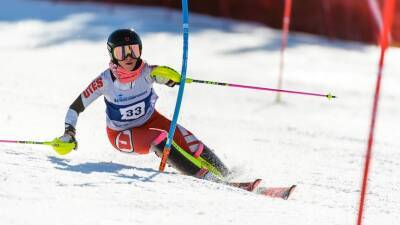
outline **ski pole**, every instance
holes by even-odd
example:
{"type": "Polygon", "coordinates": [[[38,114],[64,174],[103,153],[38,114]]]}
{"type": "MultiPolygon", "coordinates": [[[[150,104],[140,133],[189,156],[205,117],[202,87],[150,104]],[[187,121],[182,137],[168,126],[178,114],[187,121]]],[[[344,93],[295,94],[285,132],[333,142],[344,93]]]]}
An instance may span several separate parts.
{"type": "Polygon", "coordinates": [[[295,94],[306,95],[320,97],[325,97],[329,99],[330,100],[333,98],[338,98],[330,93],[324,94],[313,93],[309,92],[297,91],[278,89],[263,87],[251,86],[238,84],[219,82],[213,81],[199,80],[190,78],[186,78],[186,83],[199,83],[211,85],[227,86],[232,87],[250,89],[265,91],[269,91],[286,93],[295,94]]]}
{"type": "Polygon", "coordinates": [[[71,151],[76,147],[76,143],[71,143],[63,142],[58,138],[56,138],[52,141],[46,141],[42,142],[36,141],[31,141],[11,140],[0,140],[0,143],[5,143],[24,144],[29,144],[44,145],[51,146],[58,154],[63,155],[67,154],[71,151]]]}

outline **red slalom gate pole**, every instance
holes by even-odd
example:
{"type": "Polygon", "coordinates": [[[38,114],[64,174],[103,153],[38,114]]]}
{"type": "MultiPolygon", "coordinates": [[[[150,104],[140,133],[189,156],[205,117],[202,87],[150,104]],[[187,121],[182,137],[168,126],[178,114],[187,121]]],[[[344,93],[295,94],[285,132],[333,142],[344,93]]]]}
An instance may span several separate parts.
{"type": "Polygon", "coordinates": [[[365,203],[369,172],[370,168],[370,164],[372,156],[372,148],[374,140],[374,132],[377,114],[378,108],[382,75],[384,64],[385,53],[387,48],[389,44],[389,36],[391,28],[393,21],[395,5],[395,0],[386,0],[384,7],[384,23],[383,28],[381,32],[380,39],[381,50],[379,64],[378,73],[375,91],[374,98],[371,120],[369,136],[364,168],[364,172],[360,197],[359,206],[359,210],[357,220],[357,225],[361,225],[362,223],[364,209],[365,203]]]}
{"type": "MultiPolygon", "coordinates": [[[[282,41],[280,55],[279,75],[278,80],[278,85],[277,89],[282,89],[283,76],[284,64],[284,53],[287,45],[288,33],[289,33],[290,19],[292,4],[292,0],[285,0],[284,15],[283,20],[282,37],[282,41]]],[[[277,95],[276,102],[280,102],[281,101],[280,92],[278,92],[277,95]]]]}

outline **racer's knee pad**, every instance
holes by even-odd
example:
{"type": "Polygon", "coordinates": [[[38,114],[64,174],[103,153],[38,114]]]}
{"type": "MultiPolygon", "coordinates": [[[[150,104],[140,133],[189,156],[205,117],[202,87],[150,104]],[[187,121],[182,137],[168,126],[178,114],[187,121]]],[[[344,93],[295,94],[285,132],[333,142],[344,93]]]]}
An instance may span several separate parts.
{"type": "MultiPolygon", "coordinates": [[[[198,161],[194,162],[195,160],[199,160],[199,156],[205,161],[210,164],[218,170],[223,177],[228,176],[229,170],[224,164],[216,155],[214,152],[204,145],[202,147],[201,154],[197,155],[190,155],[193,157],[186,157],[184,153],[182,153],[183,149],[176,149],[180,147],[175,144],[171,145],[170,154],[168,158],[167,163],[169,164],[179,171],[187,175],[197,176],[201,171],[203,169],[201,164],[199,165],[198,161]]],[[[163,132],[153,141],[151,150],[155,152],[158,157],[161,157],[167,138],[166,132],[163,132]]]]}
{"type": "MultiPolygon", "coordinates": [[[[172,145],[170,151],[169,157],[168,158],[167,163],[182,173],[186,175],[195,175],[201,168],[199,167],[183,154],[179,151],[178,151],[174,145],[172,145]]],[[[165,146],[167,138],[166,133],[162,132],[153,142],[152,145],[151,150],[155,152],[155,154],[159,157],[161,157],[163,153],[163,150],[165,146]]]]}

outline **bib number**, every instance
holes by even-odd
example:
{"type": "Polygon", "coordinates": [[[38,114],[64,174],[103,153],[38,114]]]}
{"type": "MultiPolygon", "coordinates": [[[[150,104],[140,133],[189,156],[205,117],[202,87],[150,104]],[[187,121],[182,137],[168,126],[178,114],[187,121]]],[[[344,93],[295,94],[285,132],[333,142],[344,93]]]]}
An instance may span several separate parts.
{"type": "Polygon", "coordinates": [[[122,115],[121,119],[124,120],[129,120],[136,119],[144,115],[145,113],[145,102],[141,102],[136,104],[125,108],[121,108],[120,111],[121,115],[122,115]]]}

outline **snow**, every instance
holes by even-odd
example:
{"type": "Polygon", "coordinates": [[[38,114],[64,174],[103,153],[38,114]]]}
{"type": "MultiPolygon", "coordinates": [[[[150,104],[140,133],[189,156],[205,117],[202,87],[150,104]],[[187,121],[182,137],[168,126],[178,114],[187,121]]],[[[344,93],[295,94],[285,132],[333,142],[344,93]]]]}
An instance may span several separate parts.
{"type": "MultiPolygon", "coordinates": [[[[283,94],[284,104],[275,104],[275,93],[196,84],[187,84],[179,122],[192,131],[217,153],[227,165],[236,171],[235,181],[263,178],[263,185],[274,186],[299,185],[290,200],[268,198],[233,188],[181,175],[169,167],[166,173],[157,172],[159,160],[154,155],[134,156],[116,152],[108,142],[105,132],[104,102],[98,100],[80,116],[77,129],[78,133],[79,149],[66,156],[59,156],[47,146],[34,145],[0,144],[0,224],[12,225],[75,224],[142,224],[180,224],[203,225],[207,224],[332,225],[354,224],[356,220],[361,181],[379,53],[379,47],[350,42],[335,41],[300,33],[291,33],[285,58],[284,89],[323,93],[331,92],[340,98],[330,101],[323,98],[283,94]]],[[[0,9],[0,103],[0,139],[45,141],[61,135],[66,110],[79,93],[109,64],[105,42],[108,34],[116,28],[132,27],[142,34],[144,57],[149,63],[172,66],[180,71],[182,55],[181,12],[158,8],[120,5],[120,6],[71,3],[67,4],[43,1],[4,0],[0,9]]],[[[255,24],[190,14],[190,30],[188,76],[193,78],[276,88],[281,32],[255,24]]],[[[387,55],[364,221],[364,225],[395,224],[400,220],[400,134],[397,130],[400,123],[400,76],[400,49],[390,48],[387,55]]],[[[177,90],[162,86],[156,86],[160,98],[157,107],[163,114],[172,117],[177,90]]]]}

